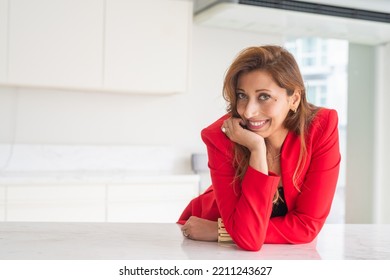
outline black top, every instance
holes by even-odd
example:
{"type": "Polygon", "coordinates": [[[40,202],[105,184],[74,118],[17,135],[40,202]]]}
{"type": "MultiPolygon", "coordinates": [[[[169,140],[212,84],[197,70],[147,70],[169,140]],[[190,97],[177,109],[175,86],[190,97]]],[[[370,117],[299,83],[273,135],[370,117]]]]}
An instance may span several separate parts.
{"type": "Polygon", "coordinates": [[[283,187],[278,187],[278,190],[280,198],[277,202],[273,204],[273,207],[271,217],[285,216],[288,210],[285,201],[284,192],[283,187]]]}

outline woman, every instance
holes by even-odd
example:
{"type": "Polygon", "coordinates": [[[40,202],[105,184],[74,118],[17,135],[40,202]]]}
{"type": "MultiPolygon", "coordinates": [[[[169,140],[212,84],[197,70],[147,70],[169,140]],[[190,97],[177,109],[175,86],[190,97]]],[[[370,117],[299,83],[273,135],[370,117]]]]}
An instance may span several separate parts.
{"type": "Polygon", "coordinates": [[[203,194],[191,201],[182,214],[178,223],[183,224],[182,229],[184,236],[195,240],[216,241],[218,237],[218,218],[222,219],[226,230],[237,245],[246,250],[258,251],[264,243],[286,243],[295,244],[311,242],[320,231],[329,213],[335,190],[339,172],[340,159],[337,123],[338,119],[336,111],[317,107],[307,102],[303,80],[296,62],[289,52],[278,46],[249,47],[240,53],[227,71],[222,92],[228,104],[227,114],[203,130],[201,136],[207,147],[212,186],[203,194]]]}

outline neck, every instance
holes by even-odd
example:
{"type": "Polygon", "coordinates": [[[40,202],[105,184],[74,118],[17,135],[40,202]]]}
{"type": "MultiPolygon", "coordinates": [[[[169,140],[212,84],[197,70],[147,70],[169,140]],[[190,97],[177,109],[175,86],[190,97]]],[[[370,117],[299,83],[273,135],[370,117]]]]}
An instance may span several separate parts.
{"type": "Polygon", "coordinates": [[[280,153],[282,145],[283,145],[285,139],[286,139],[288,132],[288,130],[287,129],[283,129],[283,130],[270,136],[266,138],[267,147],[267,151],[268,150],[275,154],[280,153]]]}

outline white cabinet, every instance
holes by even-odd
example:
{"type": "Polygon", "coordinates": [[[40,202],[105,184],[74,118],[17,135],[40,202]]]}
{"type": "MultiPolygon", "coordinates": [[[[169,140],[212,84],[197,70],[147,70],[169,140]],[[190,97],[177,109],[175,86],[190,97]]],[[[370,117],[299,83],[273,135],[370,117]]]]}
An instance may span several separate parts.
{"type": "Polygon", "coordinates": [[[190,37],[190,31],[192,23],[192,1],[166,0],[147,0],[139,1],[117,0],[107,0],[106,11],[104,89],[140,93],[174,93],[186,91],[187,84],[190,37]]]}
{"type": "Polygon", "coordinates": [[[29,86],[107,91],[121,91],[131,93],[157,93],[168,94],[187,91],[190,38],[192,24],[192,2],[177,0],[80,0],[76,1],[62,0],[0,0],[0,83],[19,86],[29,86]]]}
{"type": "Polygon", "coordinates": [[[7,49],[8,19],[8,0],[0,0],[0,84],[2,84],[6,82],[7,78],[7,49]]]}
{"type": "Polygon", "coordinates": [[[175,182],[155,182],[137,183],[122,185],[114,185],[108,186],[107,197],[107,222],[149,222],[174,223],[179,219],[180,215],[191,199],[198,195],[198,182],[185,182],[182,180],[175,182]]]}
{"type": "Polygon", "coordinates": [[[177,221],[180,215],[191,199],[197,196],[199,192],[199,178],[195,175],[175,175],[173,176],[164,176],[136,177],[123,183],[92,183],[88,184],[82,183],[57,184],[53,183],[31,184],[7,184],[0,185],[0,221],[54,222],[157,222],[162,223],[166,222],[173,223],[177,221]]]}
{"type": "Polygon", "coordinates": [[[8,83],[18,85],[75,88],[96,88],[101,87],[103,66],[103,38],[104,0],[80,0],[76,1],[62,0],[9,0],[10,9],[9,20],[9,74],[8,83]]]}
{"type": "Polygon", "coordinates": [[[16,185],[7,187],[7,200],[6,221],[31,221],[54,222],[104,222],[106,214],[105,200],[106,190],[105,185],[41,185],[37,186],[31,185],[16,185]]]}
{"type": "Polygon", "coordinates": [[[6,207],[6,187],[2,186],[0,186],[0,222],[3,221],[5,221],[6,207]]]}
{"type": "MultiPolygon", "coordinates": [[[[42,145],[14,144],[12,160],[0,174],[0,221],[5,214],[5,221],[64,221],[75,222],[79,221],[90,222],[175,222],[189,201],[199,193],[199,176],[195,174],[182,174],[174,173],[174,165],[178,159],[174,155],[178,152],[170,147],[158,146],[129,146],[107,145],[103,146],[89,145],[42,145]]],[[[8,158],[10,145],[0,145],[0,166],[2,158],[8,158]]]]}

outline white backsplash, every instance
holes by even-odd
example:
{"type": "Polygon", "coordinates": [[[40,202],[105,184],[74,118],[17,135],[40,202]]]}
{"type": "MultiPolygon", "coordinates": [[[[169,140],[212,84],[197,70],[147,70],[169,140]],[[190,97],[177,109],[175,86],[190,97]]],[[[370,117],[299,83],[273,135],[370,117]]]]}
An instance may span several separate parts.
{"type": "Polygon", "coordinates": [[[9,145],[0,143],[0,183],[4,184],[47,183],[119,183],[129,181],[142,181],[146,179],[151,180],[193,180],[197,178],[193,173],[183,171],[177,168],[184,160],[173,148],[160,146],[92,145],[41,145],[21,144],[9,145]]]}
{"type": "Polygon", "coordinates": [[[174,169],[175,154],[172,148],[162,147],[126,146],[108,146],[90,145],[86,146],[66,145],[35,145],[17,144],[13,146],[4,144],[0,146],[0,171],[78,171],[82,170],[89,171],[106,171],[110,170],[125,171],[146,171],[169,172],[174,169]]]}

